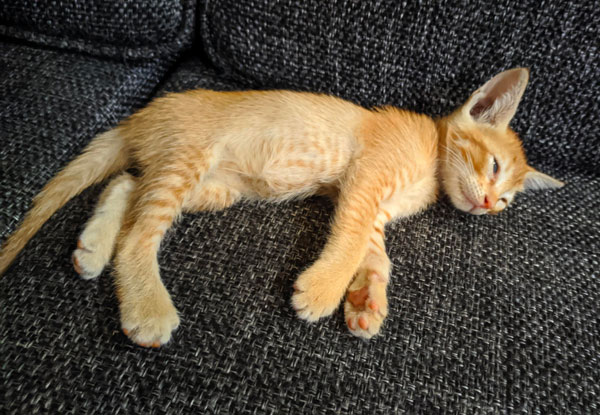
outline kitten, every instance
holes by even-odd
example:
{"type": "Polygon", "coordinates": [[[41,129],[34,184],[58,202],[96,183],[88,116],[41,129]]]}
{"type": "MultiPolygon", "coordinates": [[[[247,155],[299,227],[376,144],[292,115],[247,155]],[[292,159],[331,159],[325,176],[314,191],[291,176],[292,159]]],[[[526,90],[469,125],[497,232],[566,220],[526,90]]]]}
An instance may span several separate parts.
{"type": "Polygon", "coordinates": [[[117,173],[102,194],[96,210],[81,235],[73,255],[74,268],[84,279],[97,277],[115,253],[114,268],[123,332],[140,345],[157,347],[167,342],[181,320],[160,278],[157,251],[164,234],[181,212],[223,209],[244,198],[279,201],[321,193],[334,195],[337,205],[330,236],[319,259],[298,277],[291,302],[299,317],[312,322],[333,313],[347,292],[344,308],[347,325],[353,334],[368,339],[378,332],[388,312],[386,292],[391,266],[384,246],[384,226],[388,221],[415,214],[436,200],[440,183],[456,208],[474,214],[497,213],[509,205],[519,190],[561,187],[562,183],[528,166],[519,138],[508,126],[528,82],[529,70],[518,68],[500,73],[480,88],[456,112],[435,122],[429,117],[390,107],[368,110],[338,98],[319,94],[279,91],[218,92],[199,89],[160,97],[113,129],[96,137],[82,153],[44,187],[18,230],[6,241],[0,254],[0,273],[4,272],[21,249],[51,215],[82,190],[117,173]],[[142,174],[136,178],[123,170],[135,164],[142,174]]]}

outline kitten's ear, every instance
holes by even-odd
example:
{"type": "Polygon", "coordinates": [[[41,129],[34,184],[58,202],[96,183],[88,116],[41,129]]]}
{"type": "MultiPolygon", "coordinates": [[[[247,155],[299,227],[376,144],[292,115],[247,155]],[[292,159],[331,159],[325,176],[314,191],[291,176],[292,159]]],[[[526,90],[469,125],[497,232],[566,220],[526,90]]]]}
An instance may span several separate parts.
{"type": "Polygon", "coordinates": [[[462,110],[464,115],[471,118],[474,122],[487,124],[498,129],[505,130],[516,112],[517,108],[528,82],[529,76],[529,70],[526,68],[515,68],[499,73],[472,94],[462,110]]]}
{"type": "Polygon", "coordinates": [[[538,190],[558,188],[564,186],[564,182],[563,182],[543,173],[540,172],[530,167],[530,170],[525,174],[525,178],[523,184],[524,190],[538,190]]]}

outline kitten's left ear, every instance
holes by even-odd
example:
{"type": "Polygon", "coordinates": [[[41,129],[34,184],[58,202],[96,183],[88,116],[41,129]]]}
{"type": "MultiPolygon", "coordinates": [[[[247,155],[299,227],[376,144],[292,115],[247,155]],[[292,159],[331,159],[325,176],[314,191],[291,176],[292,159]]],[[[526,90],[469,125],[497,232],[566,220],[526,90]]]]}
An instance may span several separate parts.
{"type": "Polygon", "coordinates": [[[500,73],[495,76],[476,91],[471,96],[462,109],[464,115],[470,118],[477,123],[482,123],[491,126],[500,130],[505,130],[516,112],[518,106],[528,82],[529,76],[529,70],[526,68],[515,68],[500,73]]]}
{"type": "Polygon", "coordinates": [[[536,170],[531,167],[530,166],[528,171],[525,175],[525,178],[523,184],[524,190],[538,190],[558,188],[564,186],[564,182],[563,182],[543,173],[536,170]]]}

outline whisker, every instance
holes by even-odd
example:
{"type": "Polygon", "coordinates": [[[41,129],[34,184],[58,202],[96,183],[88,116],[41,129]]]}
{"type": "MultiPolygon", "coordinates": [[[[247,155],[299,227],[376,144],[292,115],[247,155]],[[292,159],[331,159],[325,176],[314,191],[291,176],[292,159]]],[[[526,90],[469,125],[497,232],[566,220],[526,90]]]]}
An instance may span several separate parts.
{"type": "Polygon", "coordinates": [[[471,155],[467,153],[468,160],[465,160],[456,149],[446,145],[443,146],[446,151],[447,156],[447,161],[449,165],[457,170],[461,173],[465,175],[475,175],[474,164],[471,155]]]}

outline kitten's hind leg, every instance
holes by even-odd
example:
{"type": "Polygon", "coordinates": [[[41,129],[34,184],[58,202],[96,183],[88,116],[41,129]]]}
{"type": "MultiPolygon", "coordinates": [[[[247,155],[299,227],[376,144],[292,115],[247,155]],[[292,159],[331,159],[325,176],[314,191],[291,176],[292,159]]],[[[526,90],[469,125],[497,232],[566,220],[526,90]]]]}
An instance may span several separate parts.
{"type": "Polygon", "coordinates": [[[102,193],[93,215],[86,225],[78,240],[77,247],[72,256],[73,264],[76,271],[82,278],[87,279],[95,278],[100,274],[111,258],[119,231],[120,231],[124,215],[128,205],[131,192],[135,186],[135,178],[128,173],[123,173],[112,180],[102,193]]]}
{"type": "Polygon", "coordinates": [[[157,252],[164,235],[193,193],[195,187],[209,168],[209,163],[198,159],[194,165],[184,158],[172,160],[163,160],[164,165],[155,167],[152,172],[137,179],[137,183],[124,219],[123,226],[118,238],[114,263],[116,290],[120,305],[122,330],[131,340],[140,345],[157,347],[168,342],[172,332],[179,326],[180,320],[170,296],[161,279],[157,257],[157,252]]]}
{"type": "Polygon", "coordinates": [[[388,312],[388,306],[386,290],[389,281],[390,267],[390,261],[385,251],[383,232],[383,222],[376,221],[370,238],[368,251],[357,272],[354,280],[348,289],[344,308],[346,322],[352,334],[368,339],[378,333],[388,312]]]}
{"type": "Polygon", "coordinates": [[[213,178],[210,178],[197,185],[183,205],[183,210],[187,212],[206,211],[216,211],[224,209],[230,206],[240,199],[242,195],[238,189],[239,185],[231,180],[227,182],[213,178]]]}

